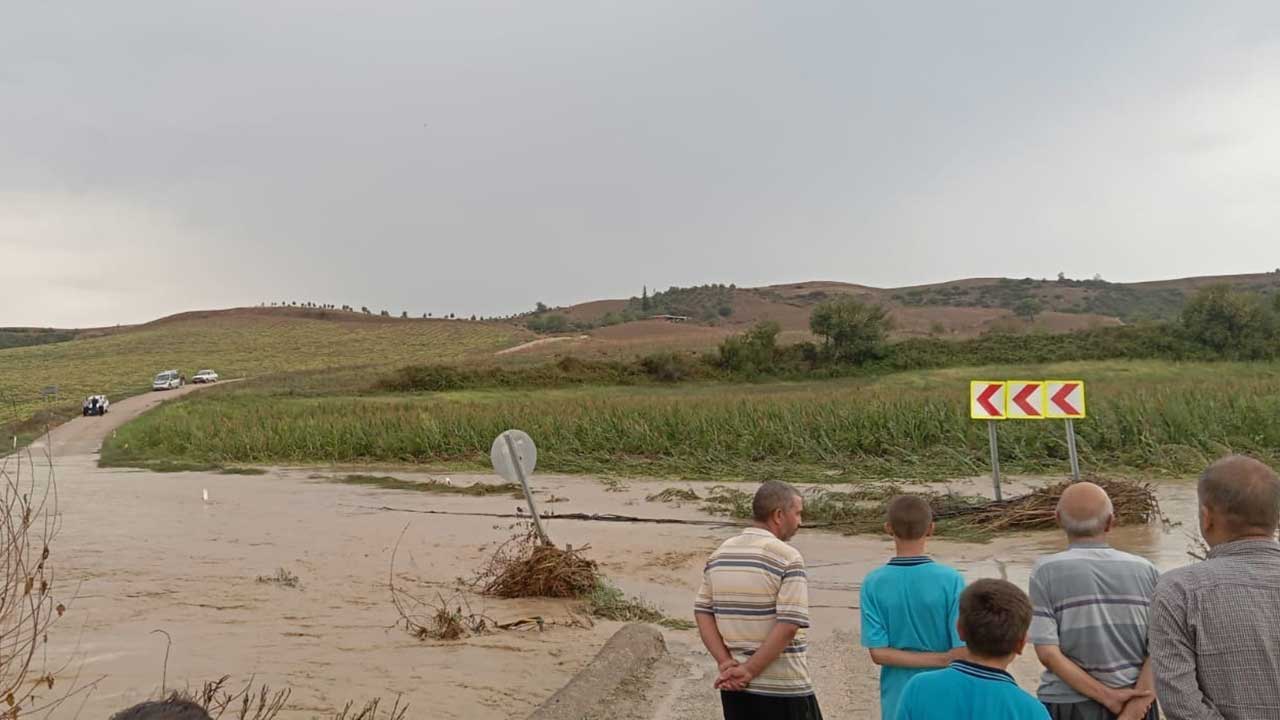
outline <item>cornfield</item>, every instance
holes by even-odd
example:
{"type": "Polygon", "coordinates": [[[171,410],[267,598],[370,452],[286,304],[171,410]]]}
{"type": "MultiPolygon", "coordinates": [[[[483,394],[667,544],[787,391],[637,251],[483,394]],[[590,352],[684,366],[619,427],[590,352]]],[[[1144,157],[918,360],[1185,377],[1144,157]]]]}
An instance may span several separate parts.
{"type": "MultiPolygon", "coordinates": [[[[765,386],[727,385],[657,392],[639,388],[398,396],[301,398],[245,392],[173,402],[129,425],[103,451],[107,462],[137,464],[166,459],[208,463],[408,463],[432,466],[486,466],[492,438],[512,426],[528,431],[538,444],[541,470],[699,478],[760,478],[774,476],[816,480],[875,478],[929,479],[984,474],[989,471],[986,428],[968,417],[965,385],[950,378],[911,373],[872,383],[831,382],[765,386]]],[[[1280,367],[1219,365],[1178,370],[1143,382],[1140,375],[1090,384],[1089,417],[1076,423],[1082,465],[1086,471],[1140,470],[1171,474],[1192,473],[1226,452],[1246,452],[1274,462],[1280,451],[1280,367]]],[[[1063,474],[1067,468],[1066,442],[1061,422],[1005,422],[999,428],[1002,465],[1007,472],[1063,474]]]]}

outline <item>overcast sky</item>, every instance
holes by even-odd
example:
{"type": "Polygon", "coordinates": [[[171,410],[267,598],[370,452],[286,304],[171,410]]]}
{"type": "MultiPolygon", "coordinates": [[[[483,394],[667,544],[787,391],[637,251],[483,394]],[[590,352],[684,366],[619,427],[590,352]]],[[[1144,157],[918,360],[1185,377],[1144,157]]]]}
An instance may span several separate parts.
{"type": "Polygon", "coordinates": [[[1115,281],[1270,270],[1280,266],[1280,7],[1276,2],[662,2],[199,2],[6,2],[0,43],[0,325],[85,326],[143,321],[181,310],[295,299],[434,313],[491,314],[639,293],[641,288],[718,282],[754,285],[819,278],[893,287],[970,276],[1102,276],[1115,281]]]}

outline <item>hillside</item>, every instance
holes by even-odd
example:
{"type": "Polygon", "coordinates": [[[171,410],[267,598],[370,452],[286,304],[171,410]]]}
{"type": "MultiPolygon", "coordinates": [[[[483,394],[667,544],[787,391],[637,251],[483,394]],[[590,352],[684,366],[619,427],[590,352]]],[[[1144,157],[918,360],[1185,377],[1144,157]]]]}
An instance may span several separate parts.
{"type": "Polygon", "coordinates": [[[601,357],[628,356],[659,350],[694,351],[711,349],[725,337],[766,319],[780,324],[784,343],[810,339],[808,320],[814,306],[828,299],[850,295],[889,307],[895,340],[916,337],[972,338],[991,331],[1057,333],[1107,326],[1176,318],[1190,294],[1208,285],[1223,283],[1266,294],[1280,292],[1279,271],[1260,274],[1197,277],[1136,283],[1110,283],[1102,280],[977,278],[898,288],[880,288],[834,281],[812,281],[743,289],[733,285],[713,285],[657,291],[645,297],[599,300],[522,315],[518,321],[541,333],[565,333],[564,341],[521,348],[507,356],[507,362],[519,357],[529,363],[566,355],[601,357]],[[662,315],[679,316],[679,320],[653,318],[662,315]]]}
{"type": "Polygon", "coordinates": [[[200,369],[215,368],[225,379],[281,371],[338,368],[389,368],[411,363],[455,362],[474,355],[489,357],[497,350],[534,338],[531,333],[507,324],[453,320],[397,319],[342,312],[295,308],[244,308],[183,314],[99,336],[79,338],[61,342],[0,350],[0,425],[25,419],[41,408],[40,388],[52,385],[59,387],[59,405],[73,404],[77,409],[83,396],[98,391],[114,396],[146,391],[155,372],[175,367],[190,376],[200,369]]]}
{"type": "Polygon", "coordinates": [[[26,328],[10,327],[8,328],[0,328],[0,349],[38,345],[67,341],[77,337],[78,331],[74,330],[47,328],[26,328]]]}
{"type": "Polygon", "coordinates": [[[24,419],[43,407],[39,389],[56,384],[62,409],[92,391],[118,395],[144,391],[155,371],[175,367],[189,374],[210,366],[227,378],[286,371],[356,368],[384,369],[409,364],[479,361],[515,365],[533,364],[564,356],[600,358],[639,356],[661,350],[709,351],[727,337],[765,319],[779,323],[783,344],[809,339],[808,320],[814,306],[833,297],[851,295],[887,306],[895,323],[894,339],[926,336],[967,339],[992,331],[1053,333],[1176,316],[1191,293],[1213,283],[1226,283],[1269,294],[1280,292],[1280,272],[1262,274],[1192,278],[1125,284],[1097,280],[976,278],[902,288],[881,288],[831,281],[815,281],[746,288],[726,285],[674,288],[633,298],[600,300],[522,315],[513,322],[406,319],[322,307],[254,307],[181,313],[141,325],[88,330],[0,329],[0,426],[24,419]],[[1036,310],[1028,320],[1027,302],[1036,310]]]}

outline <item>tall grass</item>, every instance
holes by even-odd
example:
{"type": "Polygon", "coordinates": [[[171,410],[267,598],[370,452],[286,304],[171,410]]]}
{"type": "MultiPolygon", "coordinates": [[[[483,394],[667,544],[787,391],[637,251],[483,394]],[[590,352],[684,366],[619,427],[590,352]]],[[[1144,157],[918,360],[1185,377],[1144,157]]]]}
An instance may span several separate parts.
{"type": "MultiPolygon", "coordinates": [[[[1247,452],[1275,462],[1280,452],[1280,365],[1113,363],[1062,368],[992,369],[900,374],[874,381],[833,381],[796,384],[691,386],[674,389],[621,388],[515,393],[448,393],[425,397],[304,398],[230,392],[173,402],[123,428],[103,450],[106,464],[135,464],[174,459],[213,463],[404,463],[457,466],[485,466],[493,437],[513,426],[529,432],[539,445],[539,467],[547,471],[719,478],[785,476],[801,479],[868,477],[929,478],[987,473],[986,427],[968,418],[966,377],[1065,377],[1089,374],[1089,418],[1075,423],[1086,470],[1137,470],[1176,474],[1195,472],[1211,459],[1229,451],[1247,452]]],[[[1062,422],[1003,422],[999,429],[1003,467],[1012,472],[1066,472],[1067,454],[1062,422]]]]}

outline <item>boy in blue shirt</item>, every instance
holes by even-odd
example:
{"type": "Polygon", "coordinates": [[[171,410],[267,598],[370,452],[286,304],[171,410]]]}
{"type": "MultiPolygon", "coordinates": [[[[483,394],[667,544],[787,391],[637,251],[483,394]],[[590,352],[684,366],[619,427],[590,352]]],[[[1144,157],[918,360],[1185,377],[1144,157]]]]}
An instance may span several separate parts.
{"type": "Polygon", "coordinates": [[[920,674],[908,682],[901,695],[896,720],[1051,720],[1048,711],[1036,698],[1019,688],[1006,669],[1025,646],[1032,613],[1031,602],[1024,592],[1006,580],[984,579],[971,584],[961,595],[958,630],[961,638],[967,643],[967,659],[952,661],[949,668],[920,674]]]}
{"type": "Polygon", "coordinates": [[[956,626],[960,596],[964,588],[964,580],[958,571],[934,561],[925,555],[926,543],[934,528],[931,508],[925,499],[910,494],[893,498],[889,503],[885,531],[894,537],[896,555],[888,563],[866,575],[860,590],[861,644],[869,650],[872,660],[881,667],[880,682],[881,714],[882,720],[895,720],[898,700],[907,682],[916,675],[929,670],[945,668],[953,657],[963,652],[956,626]]]}

